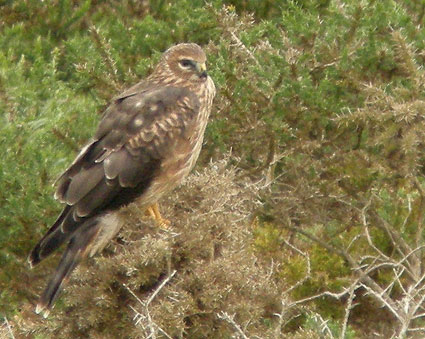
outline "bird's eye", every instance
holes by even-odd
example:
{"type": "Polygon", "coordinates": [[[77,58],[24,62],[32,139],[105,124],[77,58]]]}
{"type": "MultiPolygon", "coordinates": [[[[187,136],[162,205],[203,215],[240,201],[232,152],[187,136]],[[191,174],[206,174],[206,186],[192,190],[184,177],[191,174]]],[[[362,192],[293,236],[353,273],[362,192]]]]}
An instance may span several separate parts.
{"type": "Polygon", "coordinates": [[[181,66],[181,67],[186,68],[188,68],[192,66],[193,64],[194,63],[190,60],[186,59],[183,59],[179,61],[179,62],[181,66]]]}

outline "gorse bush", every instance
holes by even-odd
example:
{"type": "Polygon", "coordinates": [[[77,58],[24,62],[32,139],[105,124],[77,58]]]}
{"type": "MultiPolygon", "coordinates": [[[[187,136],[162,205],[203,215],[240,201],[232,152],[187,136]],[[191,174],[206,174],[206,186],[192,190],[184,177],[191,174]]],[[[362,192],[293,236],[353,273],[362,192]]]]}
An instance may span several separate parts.
{"type": "Polygon", "coordinates": [[[424,337],[424,272],[423,268],[425,188],[424,50],[425,38],[424,22],[425,6],[422,1],[389,0],[375,1],[128,1],[118,2],[57,0],[50,3],[18,1],[1,3],[0,15],[0,140],[1,146],[0,179],[0,313],[4,322],[1,334],[39,338],[58,336],[121,337],[295,337],[424,337]],[[61,210],[54,200],[52,184],[95,130],[103,109],[114,96],[149,74],[162,52],[172,44],[189,41],[203,45],[208,55],[208,69],[217,86],[218,92],[196,173],[164,201],[164,214],[173,221],[170,231],[157,230],[134,204],[121,212],[126,215],[126,227],[102,254],[86,262],[74,273],[50,317],[44,320],[33,313],[33,307],[58,257],[30,272],[25,256],[61,210]]]}

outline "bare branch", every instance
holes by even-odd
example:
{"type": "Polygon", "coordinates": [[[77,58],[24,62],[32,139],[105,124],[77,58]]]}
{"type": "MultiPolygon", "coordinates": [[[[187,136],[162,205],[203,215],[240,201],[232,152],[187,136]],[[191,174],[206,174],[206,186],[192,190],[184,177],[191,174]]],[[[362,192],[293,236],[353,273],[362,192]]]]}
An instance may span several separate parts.
{"type": "Polygon", "coordinates": [[[175,269],[155,290],[146,302],[142,301],[126,284],[122,284],[129,292],[141,305],[144,309],[144,314],[141,313],[134,308],[130,306],[135,313],[134,320],[136,325],[140,325],[145,332],[148,328],[150,333],[145,333],[147,338],[151,338],[155,339],[157,331],[161,332],[165,336],[170,339],[173,339],[163,329],[154,322],[150,314],[149,307],[150,304],[161,290],[173,277],[177,272],[175,269]]]}
{"type": "Polygon", "coordinates": [[[249,339],[242,330],[240,326],[234,321],[234,316],[235,315],[231,316],[226,312],[222,311],[222,312],[217,313],[218,318],[226,321],[234,327],[240,336],[244,339],[249,339]]]}
{"type": "Polygon", "coordinates": [[[361,286],[365,288],[369,293],[369,294],[373,296],[384,304],[388,309],[401,323],[403,322],[403,318],[399,313],[398,309],[396,308],[394,304],[387,299],[385,294],[377,293],[375,290],[363,283],[361,283],[361,286]]]}
{"type": "Polygon", "coordinates": [[[9,333],[11,339],[15,339],[15,337],[13,333],[12,329],[9,322],[8,321],[7,317],[4,317],[5,323],[9,333]]]}
{"type": "Polygon", "coordinates": [[[324,335],[325,333],[326,337],[333,339],[334,337],[327,323],[328,323],[328,321],[323,319],[320,314],[316,313],[312,313],[313,317],[315,320],[320,322],[320,330],[324,335]]]}
{"type": "Polygon", "coordinates": [[[257,65],[258,66],[260,66],[260,64],[256,57],[254,55],[237,36],[234,31],[230,31],[230,34],[233,41],[235,42],[236,46],[244,50],[249,56],[257,65]]]}
{"type": "Polygon", "coordinates": [[[357,305],[355,303],[353,306],[353,302],[355,295],[355,291],[359,286],[356,284],[355,286],[354,284],[350,287],[349,292],[349,296],[345,310],[345,312],[342,329],[341,332],[341,339],[344,339],[346,335],[347,325],[348,327],[348,322],[351,310],[357,305]]]}
{"type": "Polygon", "coordinates": [[[177,271],[175,269],[158,287],[151,296],[146,303],[146,307],[150,306],[149,305],[159,292],[169,281],[173,278],[177,271]]]}
{"type": "Polygon", "coordinates": [[[417,222],[416,239],[416,246],[419,247],[422,241],[423,229],[423,222],[425,206],[425,194],[424,190],[419,182],[418,178],[414,176],[414,184],[418,191],[420,195],[420,205],[419,212],[417,218],[417,222]]]}
{"type": "Polygon", "coordinates": [[[285,240],[284,239],[284,243],[289,247],[301,255],[305,257],[306,261],[307,269],[307,271],[304,277],[296,282],[295,284],[283,292],[283,295],[287,295],[296,288],[302,284],[309,278],[311,277],[311,266],[310,257],[305,253],[294,246],[285,240]]]}

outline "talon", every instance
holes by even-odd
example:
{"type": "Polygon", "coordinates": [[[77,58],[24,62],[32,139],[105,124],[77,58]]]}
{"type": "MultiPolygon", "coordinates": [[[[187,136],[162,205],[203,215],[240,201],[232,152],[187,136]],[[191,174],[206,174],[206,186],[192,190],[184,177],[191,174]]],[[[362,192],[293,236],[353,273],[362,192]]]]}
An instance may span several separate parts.
{"type": "Polygon", "coordinates": [[[155,221],[158,227],[165,229],[169,228],[168,227],[171,223],[170,221],[162,217],[160,213],[158,203],[155,203],[147,208],[145,212],[145,214],[151,216],[155,221]]]}

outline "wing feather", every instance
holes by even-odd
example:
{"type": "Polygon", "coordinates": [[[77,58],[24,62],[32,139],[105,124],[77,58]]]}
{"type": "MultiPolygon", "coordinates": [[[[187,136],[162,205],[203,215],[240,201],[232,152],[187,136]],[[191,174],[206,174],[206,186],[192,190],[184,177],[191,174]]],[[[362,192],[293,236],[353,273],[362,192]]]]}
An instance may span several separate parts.
{"type": "Polygon", "coordinates": [[[109,203],[115,196],[119,192],[121,188],[116,180],[112,181],[108,181],[107,179],[103,179],[80,200],[75,204],[74,215],[81,218],[86,217],[92,216],[97,211],[109,203]]]}
{"type": "Polygon", "coordinates": [[[38,263],[71,237],[92,217],[128,204],[145,191],[159,171],[162,161],[171,156],[177,139],[183,142],[190,138],[191,126],[199,110],[199,102],[196,96],[187,89],[174,87],[148,88],[145,83],[134,87],[117,98],[107,109],[92,140],[85,146],[68,169],[58,179],[55,197],[66,205],[61,215],[45,236],[37,245],[31,253],[29,260],[33,265],[38,263]]]}
{"type": "Polygon", "coordinates": [[[100,181],[104,179],[104,173],[102,164],[96,164],[91,167],[79,172],[74,176],[72,177],[64,195],[64,201],[69,205],[74,205],[89,193],[100,181]]]}

